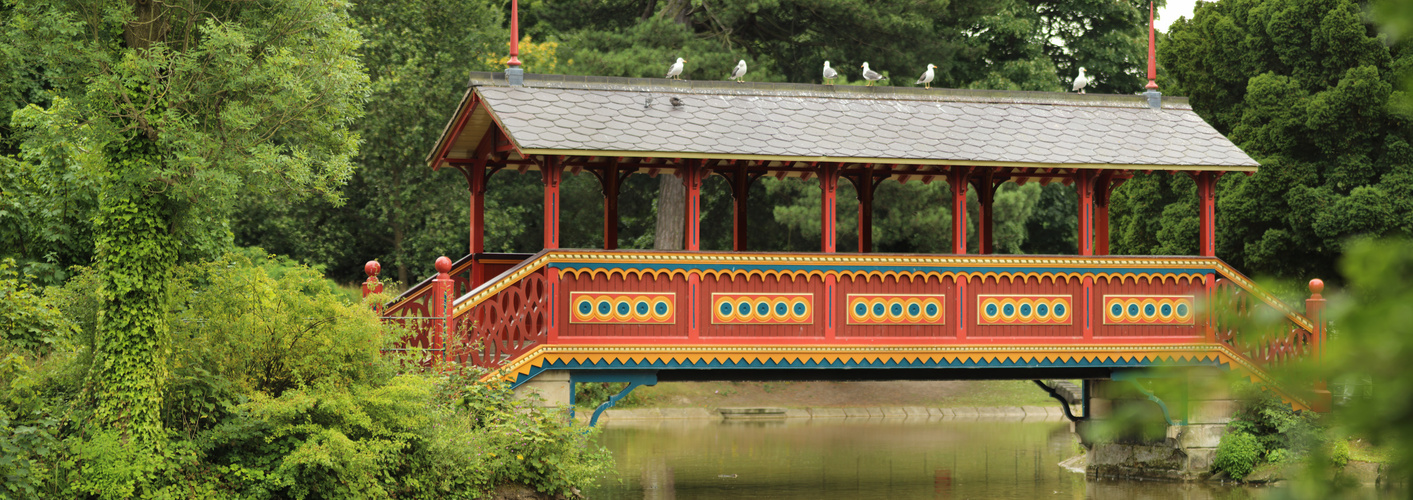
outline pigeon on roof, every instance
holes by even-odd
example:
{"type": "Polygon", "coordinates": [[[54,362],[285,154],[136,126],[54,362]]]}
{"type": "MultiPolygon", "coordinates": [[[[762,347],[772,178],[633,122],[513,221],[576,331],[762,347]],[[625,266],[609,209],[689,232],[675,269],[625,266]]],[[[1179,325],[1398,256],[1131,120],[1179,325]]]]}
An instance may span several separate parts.
{"type": "Polygon", "coordinates": [[[915,83],[918,84],[923,84],[925,88],[930,89],[930,83],[934,78],[934,70],[936,66],[932,64],[928,64],[928,68],[915,83]]]}
{"type": "Polygon", "coordinates": [[[837,71],[830,67],[830,61],[825,61],[823,69],[823,78],[825,82],[829,84],[833,84],[834,79],[838,77],[837,71]]]}
{"type": "Polygon", "coordinates": [[[864,62],[861,66],[863,76],[867,81],[866,85],[871,86],[874,82],[887,79],[887,77],[870,69],[868,63],[864,62]]]}
{"type": "Polygon", "coordinates": [[[747,70],[747,66],[746,61],[740,60],[737,65],[731,73],[730,78],[738,82],[739,83],[743,82],[743,77],[747,70]]]}
{"type": "Polygon", "coordinates": [[[1085,68],[1080,67],[1078,76],[1073,81],[1072,91],[1076,91],[1084,95],[1084,88],[1090,83],[1090,79],[1085,76],[1085,68]]]}
{"type": "Polygon", "coordinates": [[[665,78],[680,79],[680,75],[683,70],[683,64],[686,60],[679,57],[666,73],[665,78]]]}

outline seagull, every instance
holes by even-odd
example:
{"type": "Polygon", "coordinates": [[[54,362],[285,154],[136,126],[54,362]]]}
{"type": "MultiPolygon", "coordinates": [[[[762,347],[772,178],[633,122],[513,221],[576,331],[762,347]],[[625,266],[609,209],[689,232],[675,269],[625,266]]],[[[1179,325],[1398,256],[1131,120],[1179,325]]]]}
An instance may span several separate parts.
{"type": "Polygon", "coordinates": [[[730,76],[730,78],[740,83],[743,81],[743,77],[747,70],[747,66],[746,61],[740,60],[730,76]]]}
{"type": "Polygon", "coordinates": [[[865,62],[860,66],[863,70],[862,74],[867,82],[866,85],[871,86],[874,82],[887,79],[887,77],[871,70],[867,62],[865,62]]]}
{"type": "Polygon", "coordinates": [[[1073,81],[1072,91],[1076,91],[1084,95],[1084,89],[1091,80],[1085,76],[1085,68],[1080,67],[1078,76],[1073,81]]]}
{"type": "Polygon", "coordinates": [[[686,60],[679,57],[666,73],[665,78],[680,79],[680,75],[683,70],[683,64],[686,60]]]}
{"type": "Polygon", "coordinates": [[[670,97],[669,103],[675,108],[683,106],[683,101],[676,97],[670,97]]]}
{"type": "Polygon", "coordinates": [[[823,70],[823,80],[829,84],[833,84],[833,82],[838,76],[837,71],[830,67],[830,62],[825,60],[823,70]]]}
{"type": "Polygon", "coordinates": [[[936,66],[932,64],[928,64],[928,68],[917,81],[916,84],[921,84],[925,85],[925,88],[930,89],[930,83],[934,78],[934,70],[936,66]]]}

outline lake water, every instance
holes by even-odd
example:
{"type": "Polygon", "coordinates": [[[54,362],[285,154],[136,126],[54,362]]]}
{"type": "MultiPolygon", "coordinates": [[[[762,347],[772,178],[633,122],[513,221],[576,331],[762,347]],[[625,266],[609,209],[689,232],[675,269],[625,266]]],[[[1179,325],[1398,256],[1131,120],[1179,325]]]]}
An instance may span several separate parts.
{"type": "Polygon", "coordinates": [[[617,461],[618,477],[608,478],[586,493],[590,499],[957,499],[1181,499],[1187,500],[1263,498],[1265,490],[1207,485],[1126,481],[1086,481],[1085,476],[1057,465],[1081,451],[1066,422],[993,422],[948,420],[852,419],[794,419],[786,421],[732,421],[680,420],[607,422],[600,439],[617,461]]]}

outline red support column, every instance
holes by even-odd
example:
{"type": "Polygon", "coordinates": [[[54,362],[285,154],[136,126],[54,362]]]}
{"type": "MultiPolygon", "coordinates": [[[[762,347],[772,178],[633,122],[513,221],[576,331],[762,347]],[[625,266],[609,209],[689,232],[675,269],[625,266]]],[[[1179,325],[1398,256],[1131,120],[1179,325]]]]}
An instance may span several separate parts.
{"type": "Polygon", "coordinates": [[[1078,254],[1082,256],[1094,256],[1094,170],[1081,169],[1074,173],[1074,183],[1078,196],[1078,254]]]}
{"type": "Polygon", "coordinates": [[[1199,256],[1215,257],[1215,187],[1216,173],[1205,171],[1196,175],[1199,213],[1199,256]]]}
{"type": "Polygon", "coordinates": [[[619,214],[618,207],[620,183],[619,168],[617,159],[613,159],[600,177],[601,185],[604,198],[604,250],[614,250],[618,248],[618,234],[619,214]]]}
{"type": "Polygon", "coordinates": [[[468,287],[473,289],[485,281],[485,271],[484,266],[477,255],[484,252],[484,199],[486,184],[485,160],[476,160],[473,165],[463,170],[468,180],[469,198],[469,244],[468,249],[473,259],[468,287]]]}
{"type": "Polygon", "coordinates": [[[700,339],[700,322],[702,314],[708,314],[709,307],[705,308],[700,306],[702,301],[699,297],[702,276],[700,272],[694,271],[687,271],[688,285],[688,296],[687,306],[688,316],[687,320],[688,336],[689,341],[695,341],[700,339]]]}
{"type": "Polygon", "coordinates": [[[819,173],[819,184],[822,191],[821,206],[821,233],[822,253],[835,253],[837,244],[836,224],[837,204],[837,191],[839,175],[837,163],[828,163],[818,167],[819,173]]]}
{"type": "Polygon", "coordinates": [[[683,179],[686,186],[685,235],[685,249],[689,251],[701,251],[700,234],[700,222],[701,214],[700,195],[704,166],[704,162],[700,160],[686,160],[683,167],[683,179]]]}
{"type": "Polygon", "coordinates": [[[1112,177],[1112,171],[1106,171],[1098,176],[1094,192],[1094,255],[1110,255],[1109,244],[1110,235],[1109,228],[1109,207],[1110,195],[1113,188],[1112,177]]]}
{"type": "Polygon", "coordinates": [[[453,304],[454,296],[454,282],[448,274],[453,262],[446,256],[440,256],[434,263],[437,274],[433,282],[431,305],[432,327],[429,340],[434,363],[448,360],[448,353],[446,349],[446,338],[455,332],[453,304]]]}
{"type": "Polygon", "coordinates": [[[830,341],[835,340],[837,336],[837,326],[834,322],[836,318],[835,306],[838,302],[836,299],[836,288],[838,285],[838,275],[835,273],[829,273],[824,276],[825,286],[825,293],[823,297],[824,322],[824,334],[825,340],[830,341]]]}
{"type": "Polygon", "coordinates": [[[967,224],[966,217],[967,211],[966,194],[970,167],[953,166],[949,172],[948,177],[952,193],[952,239],[953,253],[961,255],[966,253],[967,241],[967,224]]]}
{"type": "Polygon", "coordinates": [[[542,180],[544,184],[544,230],[543,249],[560,249],[559,215],[560,211],[560,183],[562,175],[562,170],[559,158],[555,156],[547,157],[541,166],[542,180]]]}
{"type": "Polygon", "coordinates": [[[980,207],[978,219],[976,223],[979,243],[979,253],[984,255],[994,253],[994,216],[993,205],[996,188],[994,181],[994,168],[987,167],[981,169],[981,174],[974,179],[975,185],[973,186],[978,192],[980,207]]]}
{"type": "Polygon", "coordinates": [[[872,233],[873,197],[876,186],[873,180],[873,171],[871,167],[857,177],[855,185],[859,200],[858,213],[858,253],[869,253],[873,252],[872,233]]]}
{"type": "Polygon", "coordinates": [[[732,179],[733,203],[733,240],[732,249],[737,252],[746,251],[747,247],[747,219],[748,193],[751,180],[748,173],[746,163],[742,162],[736,166],[732,179]]]}
{"type": "MultiPolygon", "coordinates": [[[[1306,302],[1305,316],[1315,325],[1310,344],[1311,355],[1317,367],[1322,364],[1323,350],[1326,340],[1326,322],[1323,312],[1325,305],[1325,300],[1322,296],[1324,285],[1321,279],[1313,279],[1308,283],[1311,296],[1306,302]]],[[[1312,409],[1320,413],[1328,413],[1332,407],[1332,399],[1325,380],[1316,380],[1314,390],[1314,396],[1312,400],[1312,409]]]]}

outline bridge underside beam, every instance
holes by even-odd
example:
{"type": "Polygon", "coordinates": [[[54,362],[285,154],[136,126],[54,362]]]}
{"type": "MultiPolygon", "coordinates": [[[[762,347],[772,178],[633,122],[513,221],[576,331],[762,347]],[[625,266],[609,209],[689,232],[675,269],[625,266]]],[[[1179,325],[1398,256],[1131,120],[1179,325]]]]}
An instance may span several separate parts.
{"type": "Polygon", "coordinates": [[[1106,368],[1021,368],[929,369],[894,369],[685,369],[655,370],[659,382],[744,381],[901,381],[990,380],[1073,379],[1106,379],[1110,377],[1111,370],[1106,368]]]}

